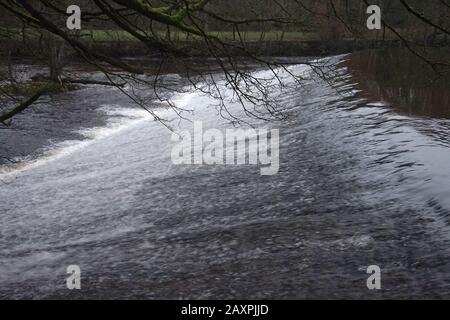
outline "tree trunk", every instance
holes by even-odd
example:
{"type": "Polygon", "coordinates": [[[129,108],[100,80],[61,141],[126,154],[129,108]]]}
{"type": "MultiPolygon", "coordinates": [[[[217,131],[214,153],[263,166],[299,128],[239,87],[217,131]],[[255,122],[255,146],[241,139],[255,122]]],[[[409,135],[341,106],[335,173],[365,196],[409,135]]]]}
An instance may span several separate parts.
{"type": "Polygon", "coordinates": [[[35,93],[35,94],[26,100],[21,103],[10,111],[0,115],[0,123],[6,124],[5,123],[5,121],[11,118],[20,113],[29,107],[37,100],[49,90],[47,88],[43,88],[39,90],[35,93]]]}
{"type": "Polygon", "coordinates": [[[48,63],[50,80],[56,82],[60,82],[60,78],[61,76],[63,63],[64,53],[64,43],[58,39],[53,34],[49,33],[47,35],[48,63]]]}

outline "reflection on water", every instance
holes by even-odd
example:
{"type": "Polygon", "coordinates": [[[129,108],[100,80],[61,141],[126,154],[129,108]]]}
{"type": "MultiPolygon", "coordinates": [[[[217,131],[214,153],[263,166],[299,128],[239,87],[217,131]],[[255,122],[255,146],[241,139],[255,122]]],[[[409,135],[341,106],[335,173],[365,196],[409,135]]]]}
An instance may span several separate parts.
{"type": "Polygon", "coordinates": [[[450,62],[450,49],[441,49],[428,52],[423,60],[406,49],[386,49],[384,50],[376,50],[353,53],[345,63],[357,83],[363,97],[377,101],[381,100],[390,105],[397,111],[404,114],[440,118],[450,118],[450,62]],[[425,60],[437,63],[434,70],[425,60]],[[440,63],[447,63],[447,68],[440,63]]]}

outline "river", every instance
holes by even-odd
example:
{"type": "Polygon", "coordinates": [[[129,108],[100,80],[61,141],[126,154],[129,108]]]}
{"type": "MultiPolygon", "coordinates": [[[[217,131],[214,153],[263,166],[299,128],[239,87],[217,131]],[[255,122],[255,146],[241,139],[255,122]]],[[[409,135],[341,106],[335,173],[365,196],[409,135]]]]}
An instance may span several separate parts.
{"type": "MultiPolygon", "coordinates": [[[[3,167],[0,185],[0,297],[18,299],[77,299],[100,298],[206,299],[421,298],[450,298],[450,146],[448,142],[450,120],[441,113],[405,111],[392,95],[381,95],[379,90],[370,93],[368,88],[384,88],[389,85],[369,76],[361,77],[353,70],[362,60],[340,56],[329,58],[339,62],[338,76],[332,84],[317,76],[305,65],[289,66],[292,73],[305,75],[303,86],[281,90],[274,86],[272,93],[285,108],[287,119],[280,122],[251,121],[258,127],[277,128],[280,133],[280,169],[277,175],[261,177],[258,166],[244,165],[237,166],[175,165],[171,163],[171,132],[126,100],[118,90],[91,86],[66,94],[63,105],[71,114],[82,108],[99,115],[89,128],[66,127],[63,141],[50,141],[40,156],[24,159],[19,165],[3,167]],[[67,290],[65,281],[67,265],[79,265],[82,272],[82,290],[67,290]],[[380,265],[382,290],[367,290],[368,265],[380,265]]],[[[205,128],[229,129],[230,124],[217,114],[210,97],[197,93],[179,93],[173,99],[180,105],[193,111],[186,116],[191,120],[202,121],[205,128]]],[[[176,126],[189,129],[193,125],[188,121],[180,121],[169,111],[161,107],[157,112],[176,126]]],[[[245,117],[238,103],[229,107],[236,116],[245,117]]],[[[445,88],[440,104],[448,97],[449,87],[445,88]]],[[[414,109],[414,93],[406,103],[414,109]]],[[[70,116],[57,114],[63,123],[70,116]]],[[[429,105],[431,100],[421,99],[420,104],[429,105]]]]}

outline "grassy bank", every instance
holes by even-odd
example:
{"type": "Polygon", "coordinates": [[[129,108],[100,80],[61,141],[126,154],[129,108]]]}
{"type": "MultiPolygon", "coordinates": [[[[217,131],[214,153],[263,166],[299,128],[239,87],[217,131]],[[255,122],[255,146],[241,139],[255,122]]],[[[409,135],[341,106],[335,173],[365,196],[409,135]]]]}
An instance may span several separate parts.
{"type": "MultiPolygon", "coordinates": [[[[206,33],[225,41],[241,40],[248,41],[302,41],[319,40],[319,34],[311,32],[277,31],[245,31],[241,32],[221,31],[211,31],[206,33]]],[[[84,41],[107,42],[119,42],[140,41],[124,30],[82,30],[79,34],[80,39],[84,41]]],[[[0,28],[0,36],[14,40],[37,40],[41,37],[40,33],[33,29],[5,28],[0,28]]],[[[180,31],[173,31],[169,33],[162,31],[154,32],[159,38],[174,41],[194,41],[200,38],[180,31]]]]}
{"type": "MultiPolygon", "coordinates": [[[[399,39],[378,40],[374,39],[358,40],[350,38],[340,38],[326,39],[326,35],[322,35],[314,32],[272,31],[268,32],[250,31],[240,33],[227,31],[213,32],[208,33],[228,43],[235,41],[244,41],[247,50],[258,56],[314,56],[346,53],[357,50],[381,47],[398,47],[403,45],[399,39]]],[[[82,30],[78,39],[95,52],[116,57],[123,57],[152,56],[159,53],[151,50],[140,41],[125,31],[121,30],[82,30]]],[[[0,29],[0,38],[4,44],[0,49],[0,55],[4,56],[11,53],[13,57],[32,57],[40,54],[46,50],[45,37],[33,29],[0,29]]],[[[180,31],[168,33],[162,32],[155,33],[164,40],[169,40],[182,49],[189,55],[196,57],[207,57],[211,54],[205,49],[204,43],[198,45],[195,41],[201,41],[200,37],[192,36],[180,31]]],[[[237,48],[229,48],[228,55],[245,56],[246,53],[237,48]]],[[[69,56],[76,57],[75,52],[70,49],[66,52],[69,56]]]]}

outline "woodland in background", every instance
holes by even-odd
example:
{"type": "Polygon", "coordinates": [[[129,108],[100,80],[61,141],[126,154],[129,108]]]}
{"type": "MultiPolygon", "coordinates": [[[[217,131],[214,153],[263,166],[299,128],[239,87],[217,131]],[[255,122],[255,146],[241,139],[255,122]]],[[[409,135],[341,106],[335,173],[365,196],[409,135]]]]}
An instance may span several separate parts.
{"type": "MultiPolygon", "coordinates": [[[[72,79],[64,75],[64,65],[72,59],[82,60],[103,72],[106,77],[105,85],[113,85],[121,88],[126,83],[136,86],[146,85],[155,90],[155,96],[160,85],[157,74],[150,82],[137,76],[146,72],[141,67],[123,59],[124,55],[143,55],[157,59],[156,70],[162,70],[164,66],[182,62],[194,88],[206,91],[220,100],[221,95],[214,78],[207,72],[193,78],[189,71],[189,59],[198,56],[211,57],[245,108],[250,104],[259,106],[258,111],[250,114],[262,118],[264,113],[277,117],[276,107],[267,100],[267,89],[265,79],[256,79],[240,61],[245,60],[271,69],[284,68],[284,63],[274,56],[293,55],[300,56],[309,54],[318,55],[342,52],[371,47],[394,46],[405,46],[412,54],[421,58],[438,72],[448,67],[441,61],[433,61],[426,49],[435,46],[448,47],[450,43],[450,2],[446,0],[421,1],[417,0],[376,1],[356,0],[169,0],[162,1],[126,0],[61,1],[47,0],[0,0],[2,15],[0,22],[0,52],[3,67],[0,71],[2,83],[0,87],[0,121],[4,124],[18,113],[22,112],[49,92],[68,89],[73,84],[90,84],[92,79],[72,79]],[[21,85],[14,76],[14,62],[23,57],[31,58],[36,62],[48,65],[49,74],[31,84],[21,85]],[[66,7],[76,3],[82,10],[82,29],[70,31],[66,27],[66,7]],[[378,4],[382,10],[382,29],[374,31],[366,28],[367,6],[378,4]],[[196,86],[200,83],[209,83],[206,88],[196,86]]],[[[135,96],[131,96],[142,108],[150,109],[135,96]]],[[[225,108],[223,101],[220,107],[225,108]]]]}

